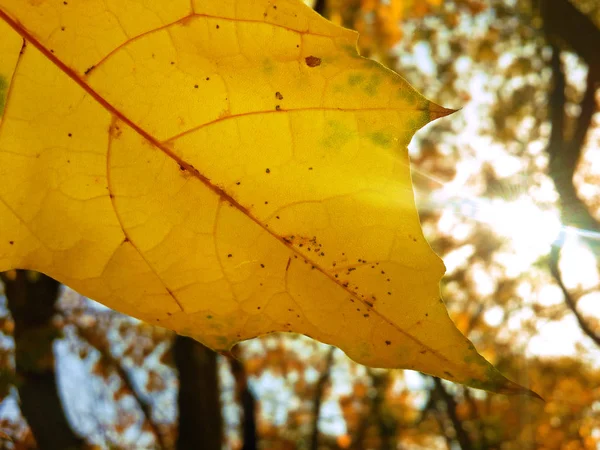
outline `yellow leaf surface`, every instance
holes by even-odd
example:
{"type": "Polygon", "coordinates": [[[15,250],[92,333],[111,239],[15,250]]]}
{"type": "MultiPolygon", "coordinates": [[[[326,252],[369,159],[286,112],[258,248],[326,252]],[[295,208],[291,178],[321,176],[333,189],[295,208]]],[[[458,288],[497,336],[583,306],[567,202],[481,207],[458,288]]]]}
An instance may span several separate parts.
{"type": "Polygon", "coordinates": [[[296,331],[342,348],[353,360],[371,366],[415,369],[457,382],[494,391],[511,393],[527,391],[501,376],[453,325],[439,296],[439,282],[445,267],[423,238],[412,193],[407,145],[416,129],[451,112],[424,99],[398,75],[356,54],[356,34],[328,22],[296,0],[0,0],[0,270],[23,268],[42,271],[82,293],[120,311],[195,338],[215,350],[227,351],[237,342],[275,331],[296,331]]]}

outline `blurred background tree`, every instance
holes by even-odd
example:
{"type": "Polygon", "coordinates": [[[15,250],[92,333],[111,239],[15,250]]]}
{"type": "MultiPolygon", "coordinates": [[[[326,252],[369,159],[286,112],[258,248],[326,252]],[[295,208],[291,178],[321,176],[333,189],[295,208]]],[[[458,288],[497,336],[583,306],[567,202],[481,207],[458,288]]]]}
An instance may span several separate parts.
{"type": "Polygon", "coordinates": [[[598,90],[600,78],[600,1],[586,0],[307,0],[317,11],[337,23],[360,31],[360,52],[394,68],[427,97],[447,107],[461,108],[457,113],[420,131],[409,148],[423,227],[433,248],[442,256],[448,269],[441,288],[453,319],[480,351],[506,374],[544,396],[546,404],[526,398],[492,395],[408,371],[367,369],[352,362],[340,351],[297,335],[273,335],[240,344],[232,355],[218,356],[197,343],[111,311],[60,286],[43,275],[14,271],[1,275],[5,285],[0,311],[0,447],[10,449],[197,449],[505,449],[590,450],[600,448],[600,122],[598,90]]]}

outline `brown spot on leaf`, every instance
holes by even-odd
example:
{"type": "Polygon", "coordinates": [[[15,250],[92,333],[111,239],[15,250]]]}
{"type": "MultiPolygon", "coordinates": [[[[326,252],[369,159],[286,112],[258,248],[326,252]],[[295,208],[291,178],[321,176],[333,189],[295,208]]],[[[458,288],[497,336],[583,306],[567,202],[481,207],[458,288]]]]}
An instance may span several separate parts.
{"type": "Polygon", "coordinates": [[[321,59],[317,57],[313,56],[309,56],[305,58],[305,63],[306,61],[307,66],[312,67],[316,67],[321,65],[321,59]]]}
{"type": "Polygon", "coordinates": [[[275,97],[279,100],[283,100],[283,96],[280,92],[276,92],[275,95],[275,97]]]}
{"type": "Polygon", "coordinates": [[[391,346],[391,341],[387,340],[386,339],[385,344],[389,346],[390,344],[391,346]]]}

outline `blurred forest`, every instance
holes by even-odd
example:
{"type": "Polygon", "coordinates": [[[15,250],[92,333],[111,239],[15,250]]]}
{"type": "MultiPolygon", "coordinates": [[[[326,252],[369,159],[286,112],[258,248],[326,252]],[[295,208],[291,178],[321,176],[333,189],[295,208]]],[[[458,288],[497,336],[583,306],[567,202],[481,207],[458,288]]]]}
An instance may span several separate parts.
{"type": "Polygon", "coordinates": [[[0,299],[0,447],[8,449],[332,449],[591,450],[600,448],[600,94],[600,0],[320,0],[308,3],[331,21],[359,31],[361,53],[394,68],[432,101],[460,111],[421,130],[410,145],[414,181],[424,230],[434,250],[444,259],[448,270],[442,284],[443,296],[458,327],[505,375],[537,391],[547,402],[486,393],[409,371],[369,369],[351,362],[341,351],[297,335],[272,335],[239,344],[232,357],[215,354],[194,341],[119,314],[70,291],[43,275],[19,271],[3,273],[4,294],[0,299]]]}

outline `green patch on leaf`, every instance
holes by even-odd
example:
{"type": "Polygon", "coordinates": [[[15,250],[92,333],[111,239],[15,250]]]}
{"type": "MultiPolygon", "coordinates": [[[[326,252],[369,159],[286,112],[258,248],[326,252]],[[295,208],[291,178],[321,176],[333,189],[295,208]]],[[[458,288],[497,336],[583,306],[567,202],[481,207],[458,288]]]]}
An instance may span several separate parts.
{"type": "Polygon", "coordinates": [[[342,49],[348,56],[354,59],[360,59],[362,58],[359,54],[357,50],[356,46],[350,45],[343,45],[342,49]]]}
{"type": "Polygon", "coordinates": [[[215,339],[220,348],[227,348],[230,346],[230,342],[228,338],[223,336],[217,336],[215,339]]]}
{"type": "Polygon", "coordinates": [[[382,77],[378,74],[372,74],[369,81],[364,87],[366,94],[372,97],[373,97],[377,94],[378,90],[379,87],[382,81],[382,77]]]}
{"type": "Polygon", "coordinates": [[[405,100],[409,105],[413,105],[418,102],[417,101],[419,96],[417,92],[412,89],[408,88],[405,86],[403,86],[396,91],[396,94],[397,98],[405,100]]]}
{"type": "Polygon", "coordinates": [[[478,358],[478,360],[472,361],[478,364],[487,366],[485,370],[485,380],[479,380],[473,379],[468,381],[467,384],[472,387],[493,392],[503,392],[503,387],[509,383],[507,379],[493,366],[482,358],[478,358]]]}
{"type": "Polygon", "coordinates": [[[8,88],[8,83],[6,78],[2,76],[0,76],[0,116],[2,115],[4,110],[8,88]]]}
{"type": "Polygon", "coordinates": [[[272,60],[267,58],[263,60],[262,69],[264,75],[268,76],[272,75],[275,69],[275,65],[272,60]]]}
{"type": "Polygon", "coordinates": [[[391,134],[383,131],[376,131],[376,132],[369,134],[369,139],[376,145],[383,148],[390,148],[392,144],[393,139],[391,134]]]}
{"type": "Polygon", "coordinates": [[[363,82],[365,78],[363,74],[350,74],[348,78],[348,85],[353,87],[358,85],[362,83],[363,82]]]}
{"type": "Polygon", "coordinates": [[[348,128],[341,123],[337,121],[333,121],[331,120],[326,123],[324,132],[324,136],[321,142],[324,147],[331,149],[338,149],[347,143],[351,139],[354,134],[352,130],[348,128]]]}

